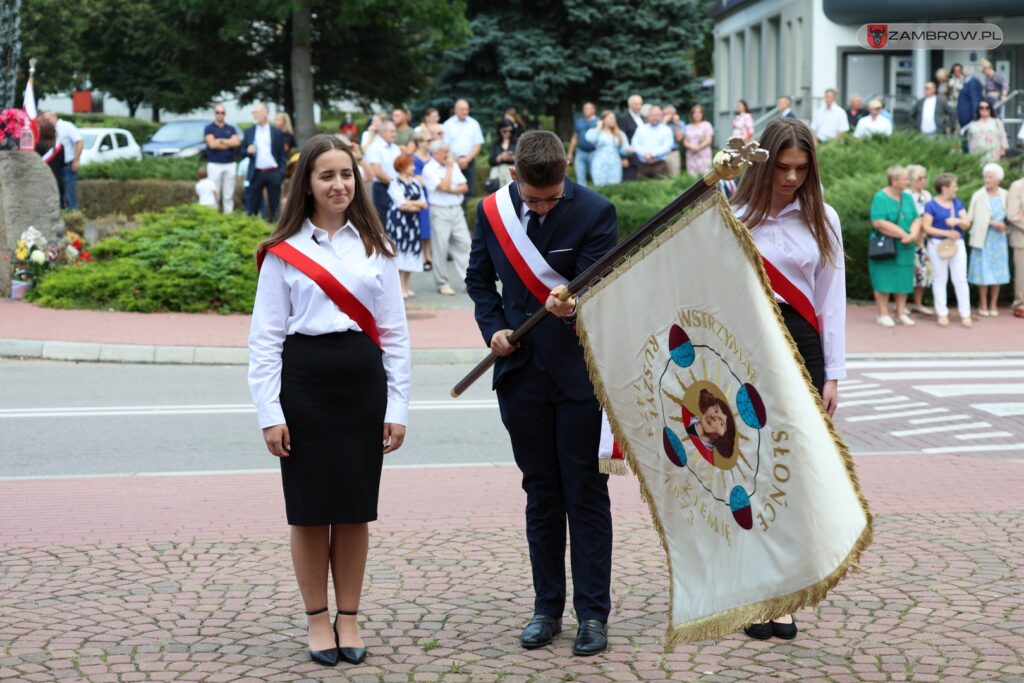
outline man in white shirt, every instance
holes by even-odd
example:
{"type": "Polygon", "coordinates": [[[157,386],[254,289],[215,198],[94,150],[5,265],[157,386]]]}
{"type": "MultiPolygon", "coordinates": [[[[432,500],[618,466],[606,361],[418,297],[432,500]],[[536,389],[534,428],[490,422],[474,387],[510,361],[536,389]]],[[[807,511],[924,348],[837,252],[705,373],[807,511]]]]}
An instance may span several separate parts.
{"type": "Polygon", "coordinates": [[[830,88],[825,91],[824,98],[824,104],[812,118],[811,129],[817,142],[823,142],[833,139],[838,139],[849,130],[849,122],[845,111],[836,104],[837,92],[830,88]]]}
{"type": "Polygon", "coordinates": [[[469,191],[467,179],[462,170],[452,157],[448,143],[442,139],[431,143],[430,150],[433,158],[427,163],[422,172],[423,182],[428,194],[431,231],[432,269],[439,292],[449,296],[455,294],[447,269],[447,259],[450,251],[456,272],[458,288],[463,288],[470,254],[471,238],[463,207],[463,198],[469,191]]]}
{"type": "Polygon", "coordinates": [[[378,128],[377,137],[365,153],[365,159],[372,169],[372,196],[373,202],[383,225],[386,225],[387,215],[390,205],[388,190],[391,180],[398,176],[394,168],[394,161],[403,152],[395,142],[398,133],[392,121],[384,121],[378,128]]]}
{"type": "Polygon", "coordinates": [[[674,144],[674,135],[672,129],[662,123],[662,109],[657,106],[652,106],[648,113],[648,122],[638,127],[631,141],[632,151],[638,161],[637,178],[658,178],[666,176],[668,172],[666,159],[674,144]]]}
{"type": "Polygon", "coordinates": [[[253,106],[252,113],[254,125],[244,131],[242,144],[249,159],[249,165],[247,173],[248,186],[246,190],[246,211],[251,215],[262,215],[271,222],[275,221],[280,200],[281,188],[285,175],[286,165],[283,134],[281,130],[271,125],[268,120],[268,111],[266,105],[258,103],[253,106]],[[267,195],[267,207],[263,206],[264,190],[267,195]]]}
{"type": "Polygon", "coordinates": [[[911,114],[911,119],[914,129],[929,137],[944,133],[950,128],[951,112],[945,99],[937,97],[937,90],[934,82],[929,81],[925,84],[924,97],[916,102],[911,114]]]}
{"type": "Polygon", "coordinates": [[[882,115],[882,102],[878,99],[872,99],[868,104],[868,109],[869,115],[863,118],[858,122],[854,132],[854,138],[860,138],[878,134],[891,136],[893,131],[891,121],[886,117],[882,115]]]}
{"type": "Polygon", "coordinates": [[[77,174],[84,145],[84,142],[77,128],[73,123],[58,118],[53,111],[45,111],[39,116],[43,120],[48,121],[56,127],[56,142],[63,147],[65,163],[63,170],[63,194],[61,198],[61,208],[77,209],[77,174]]]}
{"type": "Polygon", "coordinates": [[[481,149],[484,139],[480,125],[473,117],[469,116],[470,107],[466,100],[460,99],[456,103],[454,108],[455,114],[443,123],[444,133],[444,140],[448,143],[451,155],[455,162],[466,177],[469,187],[468,196],[474,196],[476,188],[475,177],[476,173],[475,160],[481,149]]]}

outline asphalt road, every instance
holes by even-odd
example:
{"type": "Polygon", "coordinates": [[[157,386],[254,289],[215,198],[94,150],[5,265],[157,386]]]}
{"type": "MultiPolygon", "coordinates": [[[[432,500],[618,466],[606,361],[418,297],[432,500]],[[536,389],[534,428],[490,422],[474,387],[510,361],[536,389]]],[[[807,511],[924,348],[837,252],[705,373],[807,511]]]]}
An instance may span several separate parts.
{"type": "MultiPolygon", "coordinates": [[[[244,366],[177,366],[98,364],[0,360],[0,477],[121,474],[204,471],[257,470],[277,468],[277,460],[266,452],[248,391],[244,366]]],[[[385,460],[390,466],[512,463],[512,454],[487,376],[457,400],[449,398],[450,387],[469,370],[469,366],[427,365],[415,368],[408,438],[402,448],[385,460]]]]}

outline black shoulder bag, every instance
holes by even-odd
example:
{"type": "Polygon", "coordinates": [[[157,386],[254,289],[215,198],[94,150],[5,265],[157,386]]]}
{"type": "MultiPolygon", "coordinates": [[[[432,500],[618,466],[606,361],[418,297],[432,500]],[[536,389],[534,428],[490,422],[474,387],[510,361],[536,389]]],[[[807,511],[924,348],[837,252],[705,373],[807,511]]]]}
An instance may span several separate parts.
{"type": "MultiPolygon", "coordinates": [[[[869,237],[868,246],[868,259],[881,260],[895,258],[897,253],[897,246],[895,238],[891,236],[885,235],[878,231],[873,229],[869,237]]],[[[902,217],[903,195],[901,191],[898,215],[896,223],[898,225],[902,217]]]]}

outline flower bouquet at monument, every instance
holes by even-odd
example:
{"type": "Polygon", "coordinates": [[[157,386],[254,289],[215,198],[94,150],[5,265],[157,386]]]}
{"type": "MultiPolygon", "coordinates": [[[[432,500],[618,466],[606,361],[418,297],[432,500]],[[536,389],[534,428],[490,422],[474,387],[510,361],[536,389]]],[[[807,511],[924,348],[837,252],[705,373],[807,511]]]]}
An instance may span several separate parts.
{"type": "Polygon", "coordinates": [[[20,299],[35,282],[46,273],[60,266],[67,265],[78,265],[91,259],[81,235],[69,230],[62,239],[48,242],[41,232],[31,226],[22,232],[16,246],[14,257],[14,282],[12,288],[12,298],[20,299]]]}
{"type": "Polygon", "coordinates": [[[0,114],[0,149],[18,149],[25,122],[24,112],[17,109],[4,109],[0,114]]]}

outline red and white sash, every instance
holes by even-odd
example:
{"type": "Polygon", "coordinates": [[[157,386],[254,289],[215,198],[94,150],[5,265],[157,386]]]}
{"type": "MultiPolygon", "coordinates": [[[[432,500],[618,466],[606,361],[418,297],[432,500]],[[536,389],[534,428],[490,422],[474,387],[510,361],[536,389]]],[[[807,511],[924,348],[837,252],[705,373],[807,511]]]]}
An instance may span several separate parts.
{"type": "MultiPolygon", "coordinates": [[[[380,334],[374,317],[370,310],[371,302],[360,301],[353,291],[359,291],[352,287],[345,287],[344,280],[351,275],[341,268],[339,263],[305,235],[301,232],[271,247],[267,251],[274,254],[313,280],[335,304],[338,308],[352,319],[359,327],[377,346],[381,347],[380,334]]],[[[258,260],[258,269],[262,267],[264,254],[260,253],[258,260]]]]}
{"type": "Polygon", "coordinates": [[[792,282],[767,259],[762,256],[762,261],[772,289],[800,314],[820,336],[821,332],[815,309],[812,303],[800,290],[796,285],[792,282]]]}
{"type": "MultiPolygon", "coordinates": [[[[551,267],[526,233],[511,198],[509,184],[484,199],[483,204],[485,215],[506,257],[521,280],[535,298],[543,305],[553,289],[570,284],[567,280],[551,267]]],[[[602,411],[601,432],[599,451],[599,467],[603,473],[625,474],[625,468],[623,454],[614,440],[606,414],[602,411]]]]}
{"type": "Polygon", "coordinates": [[[58,143],[52,148],[42,155],[42,159],[44,163],[48,163],[58,154],[63,153],[62,145],[58,143]]]}

